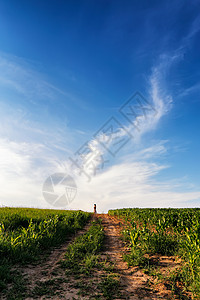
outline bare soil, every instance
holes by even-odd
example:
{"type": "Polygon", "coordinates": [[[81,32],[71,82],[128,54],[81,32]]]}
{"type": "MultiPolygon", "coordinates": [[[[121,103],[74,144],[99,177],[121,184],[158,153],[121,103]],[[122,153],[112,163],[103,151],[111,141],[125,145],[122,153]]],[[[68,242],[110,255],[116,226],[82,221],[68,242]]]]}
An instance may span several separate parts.
{"type": "MultiPolygon", "coordinates": [[[[87,231],[90,225],[88,224],[79,232],[68,240],[60,247],[53,249],[47,259],[44,259],[42,263],[38,265],[29,265],[20,269],[27,279],[27,286],[29,291],[31,291],[26,299],[28,300],[35,299],[97,299],[95,297],[98,293],[98,284],[102,274],[104,273],[104,270],[95,271],[91,279],[81,275],[78,279],[76,276],[70,274],[66,275],[64,270],[58,266],[58,262],[63,259],[64,255],[69,244],[73,242],[75,237],[79,236],[87,231]],[[88,285],[88,295],[81,296],[79,292],[81,285],[88,285]],[[47,286],[47,294],[43,293],[40,297],[38,292],[35,297],[33,291],[41,287],[43,288],[47,286]],[[49,293],[52,287],[53,291],[53,294],[49,293]]],[[[100,255],[101,262],[108,258],[114,265],[114,273],[118,275],[120,279],[120,296],[113,296],[113,299],[128,299],[137,300],[141,299],[145,300],[164,299],[180,299],[175,296],[173,296],[171,291],[164,283],[160,283],[155,277],[145,274],[143,270],[136,267],[128,267],[126,262],[123,261],[123,255],[127,250],[127,249],[120,237],[121,236],[122,224],[119,219],[110,216],[106,214],[98,214],[93,217],[101,218],[105,233],[105,246],[100,255]]],[[[160,268],[160,272],[164,274],[177,268],[180,266],[180,261],[174,257],[158,256],[151,257],[160,268]]],[[[106,299],[102,295],[98,299],[106,299]]]]}
{"type": "MultiPolygon", "coordinates": [[[[50,255],[46,258],[41,255],[42,263],[34,265],[30,264],[25,267],[20,267],[18,268],[22,273],[27,281],[27,287],[29,291],[33,291],[41,286],[50,285],[48,290],[53,288],[54,292],[56,291],[58,295],[55,295],[47,297],[47,295],[39,296],[26,297],[26,300],[37,299],[80,299],[77,295],[78,289],[73,288],[74,282],[73,277],[66,277],[65,272],[62,268],[59,267],[59,263],[64,257],[64,255],[69,244],[73,242],[77,237],[87,232],[87,231],[90,226],[89,222],[83,229],[74,234],[70,237],[67,237],[66,242],[61,246],[57,248],[52,248],[50,255]]],[[[46,293],[49,294],[49,291],[46,293]]]]}
{"type": "MultiPolygon", "coordinates": [[[[102,219],[105,232],[106,236],[106,250],[105,254],[109,255],[111,260],[115,263],[115,267],[116,271],[120,276],[120,280],[122,288],[122,293],[125,299],[130,299],[135,300],[142,299],[146,300],[163,299],[177,299],[165,285],[157,282],[157,280],[146,274],[142,270],[137,267],[128,267],[126,262],[123,261],[123,255],[127,250],[125,246],[120,238],[121,234],[120,233],[122,229],[122,221],[114,217],[104,214],[106,215],[99,215],[102,219]]],[[[174,270],[180,266],[180,260],[178,260],[174,257],[160,256],[155,256],[151,258],[155,260],[156,265],[159,265],[159,271],[164,274],[168,273],[170,271],[174,270]]]]}

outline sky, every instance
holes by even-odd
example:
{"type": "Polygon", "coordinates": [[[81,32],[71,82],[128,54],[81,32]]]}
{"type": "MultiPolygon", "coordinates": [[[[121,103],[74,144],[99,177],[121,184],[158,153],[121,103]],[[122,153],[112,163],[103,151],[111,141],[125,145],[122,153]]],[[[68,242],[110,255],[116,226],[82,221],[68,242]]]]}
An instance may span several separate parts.
{"type": "Polygon", "coordinates": [[[76,209],[91,211],[95,202],[98,212],[106,212],[110,209],[128,207],[200,207],[200,141],[199,137],[200,115],[200,2],[195,0],[187,1],[123,1],[101,0],[94,1],[18,0],[0,0],[0,192],[0,206],[76,209]],[[69,197],[70,181],[75,188],[73,197],[69,197]],[[53,190],[46,194],[48,188],[53,190]]]}

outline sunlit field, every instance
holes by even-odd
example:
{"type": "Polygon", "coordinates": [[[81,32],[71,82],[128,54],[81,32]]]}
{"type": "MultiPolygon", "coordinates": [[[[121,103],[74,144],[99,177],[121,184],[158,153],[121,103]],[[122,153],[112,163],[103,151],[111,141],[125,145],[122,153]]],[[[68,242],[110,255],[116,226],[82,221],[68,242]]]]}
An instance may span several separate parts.
{"type": "Polygon", "coordinates": [[[100,214],[77,211],[19,208],[0,208],[0,293],[4,299],[26,299],[30,297],[37,299],[43,297],[61,298],[69,295],[70,299],[79,295],[84,299],[124,299],[134,294],[151,299],[155,297],[164,297],[164,299],[200,299],[200,209],[196,208],[184,209],[163,209],[159,208],[149,209],[130,208],[111,210],[106,214],[100,214]]]}
{"type": "Polygon", "coordinates": [[[21,264],[32,263],[37,261],[40,253],[51,248],[53,246],[58,246],[67,239],[68,236],[80,229],[84,226],[90,217],[90,213],[79,211],[46,210],[40,209],[18,208],[1,208],[0,211],[0,287],[1,291],[7,288],[7,284],[15,280],[11,268],[16,263],[21,264]]]}
{"type": "Polygon", "coordinates": [[[161,277],[163,275],[159,271],[159,267],[155,265],[155,255],[162,256],[176,256],[176,258],[181,258],[181,262],[180,267],[169,273],[165,280],[170,284],[172,289],[178,289],[178,285],[182,285],[182,290],[187,290],[191,292],[193,296],[199,299],[200,295],[200,208],[188,209],[131,209],[110,210],[108,215],[120,217],[125,221],[124,225],[123,236],[124,241],[129,245],[130,251],[124,255],[124,260],[131,266],[140,266],[141,268],[145,268],[147,273],[156,275],[161,277]]]}

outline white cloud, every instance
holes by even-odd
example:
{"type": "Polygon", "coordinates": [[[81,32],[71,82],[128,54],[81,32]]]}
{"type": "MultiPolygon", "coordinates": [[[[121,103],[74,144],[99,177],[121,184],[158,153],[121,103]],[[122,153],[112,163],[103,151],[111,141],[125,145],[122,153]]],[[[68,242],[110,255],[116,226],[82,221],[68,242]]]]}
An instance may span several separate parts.
{"type": "MultiPolygon", "coordinates": [[[[102,170],[89,182],[83,177],[71,172],[70,165],[65,154],[70,153],[71,149],[65,145],[70,142],[74,132],[64,134],[65,128],[58,128],[49,132],[38,127],[27,121],[26,116],[21,119],[21,112],[19,112],[19,118],[17,122],[10,120],[10,130],[6,125],[1,133],[6,130],[10,131],[8,137],[0,138],[0,169],[1,202],[3,205],[18,206],[50,207],[44,199],[42,195],[42,184],[49,175],[59,172],[68,172],[73,175],[78,187],[78,194],[74,201],[67,208],[92,210],[93,203],[97,203],[99,211],[106,211],[111,208],[126,207],[148,207],[189,206],[200,200],[200,192],[184,192],[185,188],[185,182],[182,193],[174,191],[176,187],[176,183],[170,185],[165,182],[157,182],[156,178],[161,172],[165,170],[168,166],[156,162],[157,157],[165,155],[167,151],[166,141],[158,141],[155,145],[147,146],[140,143],[144,135],[148,132],[156,129],[162,117],[167,114],[171,107],[172,103],[172,98],[169,94],[165,92],[165,76],[164,71],[172,65],[179,57],[162,56],[157,66],[152,69],[152,73],[149,79],[150,84],[149,88],[149,92],[151,103],[155,109],[148,111],[146,116],[140,115],[136,118],[136,122],[140,125],[139,131],[133,126],[127,127],[131,132],[134,137],[133,143],[137,143],[137,147],[134,151],[130,148],[128,154],[115,160],[115,164],[102,170]],[[19,128],[26,133],[23,138],[17,139],[13,133],[18,134],[19,128]],[[63,143],[63,133],[65,137],[65,143],[63,143]],[[27,137],[30,133],[30,139],[27,137]]],[[[25,73],[14,64],[0,60],[0,71],[3,73],[4,68],[9,67],[5,77],[0,78],[1,83],[10,85],[21,93],[27,94],[30,86],[37,93],[41,93],[41,86],[34,81],[32,75],[25,73]],[[23,87],[21,82],[30,76],[31,79],[27,86],[23,87]],[[16,74],[21,74],[20,83],[16,79],[16,74]],[[14,78],[9,74],[14,71],[14,78]]],[[[96,139],[90,141],[90,145],[93,150],[102,152],[102,147],[100,147],[96,139]]],[[[51,97],[51,91],[55,89],[44,84],[45,88],[44,92],[51,97]]],[[[87,154],[83,156],[83,165],[87,160],[87,154]]],[[[123,132],[119,131],[118,136],[124,136],[123,132]]]]}
{"type": "MultiPolygon", "coordinates": [[[[155,178],[160,172],[168,167],[157,163],[148,162],[148,158],[154,158],[156,153],[160,155],[164,154],[166,150],[161,142],[150,148],[142,149],[137,158],[132,159],[124,157],[121,162],[106,169],[91,179],[91,182],[87,182],[87,178],[76,174],[69,173],[74,178],[78,188],[78,193],[75,199],[67,208],[75,209],[92,210],[93,203],[97,203],[98,211],[106,211],[111,208],[128,207],[166,207],[170,206],[175,207],[182,207],[190,205],[190,201],[196,200],[200,200],[200,192],[175,192],[177,185],[176,181],[169,184],[165,182],[158,182],[155,178]],[[145,157],[141,157],[143,153],[145,157]]],[[[69,171],[69,163],[67,160],[60,163],[55,153],[53,154],[40,144],[17,143],[0,139],[0,154],[1,160],[0,164],[1,172],[0,176],[1,196],[1,205],[16,206],[47,207],[52,208],[44,199],[42,195],[42,187],[44,182],[48,176],[58,172],[65,173],[69,171]]],[[[181,186],[181,182],[179,182],[179,187],[181,186]]],[[[185,181],[183,187],[185,190],[185,181]]]]}
{"type": "Polygon", "coordinates": [[[72,208],[78,208],[87,210],[91,210],[94,202],[96,203],[99,211],[106,211],[112,208],[135,207],[183,207],[192,206],[189,201],[200,200],[200,192],[175,192],[176,184],[168,186],[163,182],[163,183],[158,184],[154,177],[159,174],[160,171],[165,169],[167,167],[153,163],[141,162],[130,162],[116,165],[111,167],[101,174],[98,175],[92,179],[90,183],[88,183],[82,178],[75,178],[78,185],[78,196],[70,206],[72,208]]]}
{"type": "Polygon", "coordinates": [[[42,187],[44,182],[48,176],[57,172],[65,172],[68,164],[65,160],[62,161],[57,157],[58,153],[54,152],[43,144],[22,142],[15,142],[8,139],[0,139],[0,169],[1,205],[8,206],[28,206],[33,207],[48,208],[49,204],[44,199],[42,195],[42,187]]]}
{"type": "MultiPolygon", "coordinates": [[[[167,92],[166,86],[165,77],[171,66],[183,57],[180,53],[173,56],[162,55],[157,66],[152,69],[152,73],[149,79],[150,84],[149,93],[151,97],[151,102],[156,111],[156,115],[154,110],[149,110],[146,116],[142,115],[137,117],[135,122],[139,124],[139,131],[132,125],[127,127],[134,137],[134,142],[141,146],[122,158],[119,162],[107,169],[92,179],[91,183],[87,183],[85,180],[75,177],[79,186],[79,191],[77,199],[71,205],[72,209],[78,207],[89,210],[91,209],[93,203],[97,203],[100,211],[106,211],[111,208],[128,207],[186,207],[199,206],[200,196],[200,191],[196,192],[186,192],[187,186],[184,180],[178,179],[171,180],[171,182],[159,182],[154,178],[159,175],[160,171],[168,167],[168,166],[148,162],[149,158],[151,160],[166,154],[167,150],[165,145],[167,141],[160,141],[155,145],[148,147],[142,146],[141,140],[145,133],[156,129],[161,119],[170,111],[173,101],[172,96],[167,92]],[[177,186],[183,190],[183,192],[176,192],[177,186]]],[[[92,140],[90,146],[97,151],[102,149],[98,145],[97,140],[92,140]]],[[[87,155],[82,159],[87,161],[87,155]]],[[[119,131],[118,136],[123,135],[119,131]]],[[[106,140],[104,135],[102,139],[106,140]]]]}
{"type": "Polygon", "coordinates": [[[32,69],[27,62],[15,56],[8,55],[4,53],[0,53],[0,83],[2,86],[10,88],[27,97],[33,100],[33,96],[38,98],[47,97],[48,99],[53,97],[53,93],[57,92],[62,93],[62,92],[54,87],[44,80],[40,74],[32,69]]]}
{"type": "Polygon", "coordinates": [[[29,61],[19,57],[9,54],[0,51],[0,86],[11,90],[23,97],[27,100],[34,105],[40,105],[41,101],[59,104],[59,100],[64,97],[69,101],[79,107],[86,109],[87,106],[85,102],[76,95],[69,91],[63,90],[56,86],[50,83],[48,76],[35,70],[41,68],[35,62],[29,61]]]}
{"type": "MultiPolygon", "coordinates": [[[[152,72],[149,78],[149,93],[148,102],[141,93],[136,93],[134,97],[130,101],[125,108],[126,111],[122,113],[126,113],[128,117],[131,113],[131,119],[132,123],[128,125],[124,125],[125,131],[119,126],[115,128],[116,124],[115,120],[111,120],[111,122],[106,125],[106,133],[100,133],[98,137],[92,139],[88,144],[88,150],[89,148],[95,153],[96,159],[96,163],[99,159],[99,165],[96,164],[97,167],[101,165],[101,156],[105,154],[109,148],[111,148],[113,143],[117,143],[121,139],[128,136],[128,132],[133,136],[132,144],[140,146],[141,140],[146,133],[156,129],[160,121],[171,109],[173,100],[171,95],[165,92],[165,76],[169,69],[180,57],[177,55],[171,57],[167,55],[162,55],[159,60],[158,64],[152,68],[152,72]],[[101,143],[105,144],[106,148],[102,147],[101,143]]],[[[90,152],[88,153],[84,153],[80,156],[81,160],[80,164],[89,172],[87,164],[88,163],[88,159],[91,154],[90,152]]],[[[164,151],[165,148],[160,144],[160,148],[164,151]]],[[[152,151],[157,151],[157,149],[152,148],[152,151]]],[[[138,157],[137,153],[133,154],[138,157]]],[[[149,150],[144,149],[148,152],[149,150]]]]}

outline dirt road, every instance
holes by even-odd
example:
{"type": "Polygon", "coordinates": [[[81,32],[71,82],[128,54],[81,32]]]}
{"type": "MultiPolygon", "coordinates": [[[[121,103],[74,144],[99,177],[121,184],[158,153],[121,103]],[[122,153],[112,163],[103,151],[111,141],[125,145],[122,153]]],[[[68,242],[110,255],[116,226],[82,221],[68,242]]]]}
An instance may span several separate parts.
{"type": "MultiPolygon", "coordinates": [[[[170,290],[168,290],[164,284],[156,284],[156,281],[141,270],[137,267],[129,267],[128,269],[127,263],[123,261],[123,255],[127,250],[124,245],[120,237],[121,236],[120,232],[122,229],[121,222],[117,218],[109,216],[105,214],[97,216],[102,219],[102,222],[106,236],[106,242],[105,247],[106,249],[105,254],[108,254],[110,258],[115,264],[115,272],[119,273],[121,286],[121,291],[125,299],[129,299],[136,300],[141,299],[145,300],[164,299],[175,299],[177,298],[172,298],[170,290]]],[[[173,258],[169,259],[168,257],[160,257],[160,269],[168,267],[172,269],[176,267],[177,265],[173,258]]]]}
{"type": "MultiPolygon", "coordinates": [[[[67,277],[64,270],[58,266],[58,262],[63,259],[64,255],[69,244],[73,242],[76,237],[86,232],[91,224],[88,224],[79,232],[66,241],[66,243],[60,247],[52,250],[48,257],[44,257],[42,262],[38,265],[29,265],[20,269],[27,280],[27,297],[23,298],[28,300],[35,299],[107,299],[101,295],[97,297],[98,293],[98,286],[101,279],[105,272],[103,269],[95,269],[92,276],[88,277],[83,274],[76,276],[68,274],[67,277]],[[85,286],[88,286],[88,294],[80,294],[80,288],[85,286]]],[[[99,255],[99,259],[103,262],[107,257],[114,266],[113,272],[118,276],[120,284],[119,289],[119,294],[113,295],[112,299],[128,299],[136,300],[141,299],[145,300],[164,299],[179,299],[174,296],[172,297],[171,291],[162,283],[158,283],[155,278],[144,273],[145,272],[137,267],[128,267],[126,262],[123,261],[123,254],[127,251],[126,247],[122,241],[120,231],[123,229],[122,224],[117,218],[109,216],[106,214],[98,214],[93,216],[96,218],[101,218],[105,234],[105,242],[103,251],[99,255]]],[[[159,261],[160,271],[177,267],[178,263],[172,258],[164,257],[159,257],[159,261]]]]}

